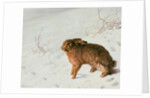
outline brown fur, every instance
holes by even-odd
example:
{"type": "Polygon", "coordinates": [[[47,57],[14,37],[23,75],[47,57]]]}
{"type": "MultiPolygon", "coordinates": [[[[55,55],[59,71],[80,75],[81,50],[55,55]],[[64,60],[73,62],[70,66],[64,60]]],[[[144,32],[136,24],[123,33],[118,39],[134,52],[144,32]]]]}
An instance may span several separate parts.
{"type": "Polygon", "coordinates": [[[115,62],[112,58],[107,50],[102,46],[97,44],[87,43],[87,41],[84,41],[79,38],[74,38],[76,39],[69,39],[64,42],[62,46],[62,51],[63,49],[66,53],[68,57],[69,61],[72,65],[71,75],[72,73],[72,76],[73,74],[72,79],[76,78],[77,73],[82,65],[84,64],[88,64],[92,67],[91,68],[90,72],[93,72],[97,70],[101,70],[102,72],[101,77],[105,77],[107,75],[112,73],[113,71],[113,67],[115,66],[115,62]]]}

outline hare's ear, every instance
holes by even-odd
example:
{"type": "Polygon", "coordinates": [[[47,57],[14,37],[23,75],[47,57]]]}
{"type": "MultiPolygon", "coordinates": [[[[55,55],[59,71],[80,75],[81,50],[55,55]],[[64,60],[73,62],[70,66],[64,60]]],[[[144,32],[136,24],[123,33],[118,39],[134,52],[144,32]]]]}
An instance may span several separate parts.
{"type": "Polygon", "coordinates": [[[87,44],[87,41],[84,41],[80,39],[78,40],[76,40],[75,43],[77,46],[83,46],[87,44]]]}
{"type": "Polygon", "coordinates": [[[85,45],[87,44],[87,41],[81,41],[83,42],[80,44],[85,45]]]}

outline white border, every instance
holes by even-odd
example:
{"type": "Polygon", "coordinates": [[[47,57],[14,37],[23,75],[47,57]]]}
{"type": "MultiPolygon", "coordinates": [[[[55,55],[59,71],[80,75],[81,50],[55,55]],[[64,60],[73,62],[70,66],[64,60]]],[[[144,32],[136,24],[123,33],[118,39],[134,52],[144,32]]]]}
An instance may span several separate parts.
{"type": "Polygon", "coordinates": [[[122,95],[127,94],[141,94],[142,92],[142,65],[143,37],[143,1],[110,1],[105,2],[101,1],[102,2],[49,2],[41,3],[43,2],[22,3],[5,3],[5,8],[4,29],[4,33],[3,54],[2,75],[2,83],[1,92],[4,93],[23,93],[44,94],[94,94],[113,95],[118,94],[122,95]],[[20,88],[21,62],[22,39],[22,36],[23,8],[49,8],[51,7],[55,7],[59,8],[64,7],[122,7],[122,37],[121,41],[122,45],[121,48],[121,62],[120,89],[42,89],[36,88],[32,89],[28,88],[29,89],[20,88]]]}

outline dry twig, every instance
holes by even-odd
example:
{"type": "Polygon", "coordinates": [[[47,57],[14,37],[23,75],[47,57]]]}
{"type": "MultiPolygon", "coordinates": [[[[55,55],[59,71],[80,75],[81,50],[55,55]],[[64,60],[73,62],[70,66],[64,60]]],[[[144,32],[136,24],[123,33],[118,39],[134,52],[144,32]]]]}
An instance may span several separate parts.
{"type": "MultiPolygon", "coordinates": [[[[102,24],[98,31],[99,34],[100,32],[101,33],[107,30],[111,30],[115,28],[116,29],[120,29],[121,27],[121,17],[118,16],[120,15],[118,15],[120,11],[121,10],[116,10],[116,12],[108,15],[106,17],[102,17],[101,15],[102,9],[99,9],[98,7],[98,16],[99,22],[102,22],[102,24]]],[[[97,34],[97,32],[96,34],[93,35],[95,36],[97,34]]]]}
{"type": "Polygon", "coordinates": [[[35,38],[35,42],[37,47],[40,53],[41,51],[44,55],[46,53],[45,49],[40,45],[41,39],[40,41],[42,31],[44,30],[42,28],[41,31],[40,31],[38,36],[36,37],[35,38]]]}

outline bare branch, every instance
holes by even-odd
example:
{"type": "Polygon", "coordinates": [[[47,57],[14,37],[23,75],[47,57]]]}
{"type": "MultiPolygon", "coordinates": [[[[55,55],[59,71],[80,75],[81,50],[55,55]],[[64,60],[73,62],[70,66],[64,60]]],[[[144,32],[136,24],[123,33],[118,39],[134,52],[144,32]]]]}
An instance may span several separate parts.
{"type": "Polygon", "coordinates": [[[42,31],[44,30],[42,28],[38,35],[39,36],[35,37],[35,41],[36,45],[39,50],[40,53],[41,51],[44,55],[46,53],[45,49],[40,45],[41,39],[40,41],[42,31]]]}
{"type": "MultiPolygon", "coordinates": [[[[121,27],[121,17],[118,16],[120,15],[118,15],[120,11],[121,10],[116,10],[114,13],[110,14],[105,17],[102,17],[101,15],[102,9],[99,9],[98,7],[98,15],[99,23],[101,20],[102,24],[99,28],[98,33],[101,33],[107,30],[118,29],[122,28],[121,27]]],[[[93,36],[97,35],[97,34],[96,32],[93,36]]]]}

